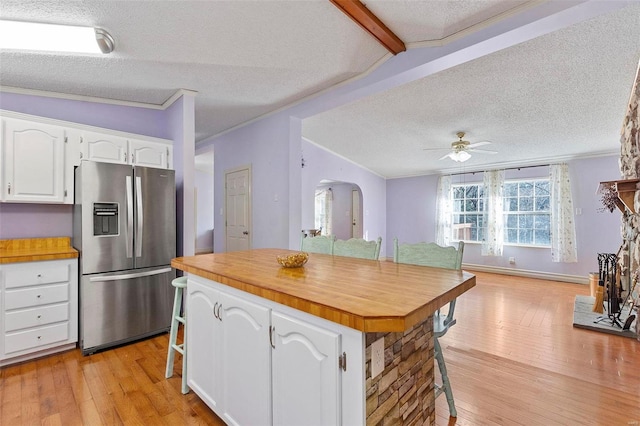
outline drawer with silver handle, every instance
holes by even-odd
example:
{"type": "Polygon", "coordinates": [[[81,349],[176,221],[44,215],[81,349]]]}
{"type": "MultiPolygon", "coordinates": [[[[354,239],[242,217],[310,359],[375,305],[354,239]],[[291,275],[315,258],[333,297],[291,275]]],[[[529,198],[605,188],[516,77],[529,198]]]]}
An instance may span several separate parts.
{"type": "Polygon", "coordinates": [[[68,322],[64,322],[58,324],[5,334],[4,339],[4,354],[9,354],[21,351],[68,340],[69,336],[69,326],[68,322]]]}
{"type": "Polygon", "coordinates": [[[53,261],[51,262],[37,262],[32,267],[26,268],[23,266],[12,265],[2,266],[5,273],[5,289],[45,284],[68,282],[70,278],[69,263],[53,261]]]}
{"type": "Polygon", "coordinates": [[[65,321],[69,321],[69,304],[65,302],[60,304],[11,311],[5,314],[5,332],[9,332],[24,329],[65,321]]]}
{"type": "Polygon", "coordinates": [[[9,310],[39,306],[56,303],[65,302],[69,301],[69,283],[59,284],[35,287],[28,287],[23,289],[11,290],[5,292],[5,302],[4,304],[5,312],[9,310]]]}

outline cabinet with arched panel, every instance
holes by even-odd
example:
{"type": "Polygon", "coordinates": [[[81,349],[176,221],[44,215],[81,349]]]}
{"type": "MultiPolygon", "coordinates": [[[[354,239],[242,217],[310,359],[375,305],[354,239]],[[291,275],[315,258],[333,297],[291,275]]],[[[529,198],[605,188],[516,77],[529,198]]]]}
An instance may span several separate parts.
{"type": "MultiPolygon", "coordinates": [[[[189,386],[216,414],[229,424],[250,424],[273,425],[296,424],[341,424],[346,419],[362,418],[356,404],[345,409],[342,390],[345,385],[346,349],[361,345],[361,334],[313,316],[198,276],[189,276],[187,296],[187,373],[189,386]]],[[[353,351],[352,369],[357,373],[363,367],[360,359],[362,355],[353,351]]]]}

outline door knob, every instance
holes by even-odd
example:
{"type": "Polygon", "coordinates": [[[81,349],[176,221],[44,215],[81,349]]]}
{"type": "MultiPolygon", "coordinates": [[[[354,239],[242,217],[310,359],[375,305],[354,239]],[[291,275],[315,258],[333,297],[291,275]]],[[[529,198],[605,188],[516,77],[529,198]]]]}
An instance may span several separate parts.
{"type": "Polygon", "coordinates": [[[250,233],[247,231],[243,231],[244,236],[245,235],[248,235],[250,233]]]}

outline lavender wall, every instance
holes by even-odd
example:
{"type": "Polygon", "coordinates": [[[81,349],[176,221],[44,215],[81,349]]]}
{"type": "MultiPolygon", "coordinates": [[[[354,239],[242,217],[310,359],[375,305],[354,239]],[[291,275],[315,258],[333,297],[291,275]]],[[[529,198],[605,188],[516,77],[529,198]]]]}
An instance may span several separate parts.
{"type": "Polygon", "coordinates": [[[102,103],[55,98],[51,97],[27,95],[4,92],[0,92],[0,109],[50,118],[109,129],[162,138],[171,139],[171,134],[167,124],[165,112],[161,110],[102,103]]]}
{"type": "Polygon", "coordinates": [[[397,237],[400,243],[411,243],[435,240],[435,220],[436,192],[438,176],[431,175],[425,176],[388,180],[386,185],[387,197],[387,211],[386,224],[388,237],[384,244],[388,258],[393,257],[393,239],[397,237]]]}
{"type": "Polygon", "coordinates": [[[251,212],[252,224],[251,248],[271,247],[288,248],[289,220],[289,116],[277,114],[223,135],[207,143],[213,143],[215,152],[214,163],[214,199],[215,213],[214,228],[220,230],[214,234],[214,252],[225,252],[224,215],[220,212],[224,207],[225,185],[225,172],[241,167],[250,166],[252,175],[251,190],[252,208],[251,212]]]}
{"type": "MultiPolygon", "coordinates": [[[[469,243],[465,245],[464,263],[470,264],[585,277],[591,272],[597,269],[596,256],[598,252],[616,252],[621,243],[619,227],[620,223],[620,213],[598,212],[601,206],[596,190],[600,181],[614,179],[617,174],[617,156],[606,157],[569,161],[573,190],[574,208],[581,209],[582,213],[575,216],[578,252],[578,263],[553,263],[550,259],[550,249],[504,246],[503,257],[487,257],[480,254],[480,244],[469,243]],[[509,265],[508,257],[515,257],[516,265],[509,265]]],[[[387,228],[388,236],[387,249],[392,250],[391,241],[395,235],[402,242],[434,241],[435,237],[435,203],[437,183],[437,176],[425,176],[421,177],[389,180],[387,184],[387,228]]],[[[506,178],[511,179],[548,176],[548,167],[507,171],[506,178]]],[[[472,175],[468,174],[459,178],[469,183],[482,181],[482,173],[472,175]]]]}
{"type": "MultiPolygon", "coordinates": [[[[157,137],[170,138],[169,114],[165,111],[82,101],[0,92],[0,109],[116,130],[157,137]]],[[[58,236],[72,236],[72,205],[26,204],[0,203],[0,239],[17,238],[28,238],[58,236]]]]}
{"type": "Polygon", "coordinates": [[[72,237],[72,205],[46,204],[30,204],[0,203],[0,239],[34,238],[57,237],[72,237]]]}
{"type": "Polygon", "coordinates": [[[196,241],[196,252],[209,252],[213,251],[214,208],[214,189],[213,174],[197,170],[195,172],[195,185],[197,192],[197,218],[196,241]]]}
{"type": "Polygon", "coordinates": [[[358,184],[363,194],[363,230],[367,238],[374,239],[381,235],[385,239],[386,213],[385,180],[300,138],[300,120],[281,112],[203,143],[198,149],[211,145],[215,146],[214,171],[214,228],[220,230],[214,234],[214,251],[221,252],[225,250],[224,215],[220,213],[224,206],[224,171],[251,165],[252,169],[252,248],[273,247],[298,249],[301,228],[314,228],[314,190],[322,178],[358,184]],[[305,168],[301,167],[301,156],[305,157],[305,168]]]}
{"type": "Polygon", "coordinates": [[[364,238],[368,240],[374,240],[380,237],[384,238],[380,257],[384,257],[384,250],[387,237],[387,224],[386,220],[387,212],[386,180],[365,169],[335,155],[302,138],[301,153],[305,160],[305,166],[302,170],[301,177],[302,186],[301,199],[301,229],[314,228],[315,207],[314,203],[316,186],[324,179],[352,183],[358,185],[362,194],[363,228],[364,238]]]}

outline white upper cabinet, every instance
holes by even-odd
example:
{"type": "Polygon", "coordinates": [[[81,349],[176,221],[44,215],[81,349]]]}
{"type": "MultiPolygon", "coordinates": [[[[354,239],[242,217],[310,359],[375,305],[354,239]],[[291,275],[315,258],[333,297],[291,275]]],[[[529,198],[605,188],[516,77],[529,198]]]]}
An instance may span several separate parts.
{"type": "Polygon", "coordinates": [[[74,168],[83,160],[135,165],[173,170],[173,146],[170,140],[87,126],[81,124],[56,120],[8,111],[0,110],[1,129],[0,134],[0,202],[29,203],[51,203],[74,204],[74,168]]]}
{"type": "Polygon", "coordinates": [[[148,141],[133,139],[129,139],[130,163],[136,165],[147,167],[161,168],[166,169],[173,169],[172,158],[172,146],[148,141]]]}
{"type": "Polygon", "coordinates": [[[2,123],[3,127],[1,144],[2,184],[2,201],[16,202],[59,203],[65,203],[64,184],[65,172],[64,168],[65,136],[65,128],[60,126],[46,124],[11,118],[3,118],[2,123]]]}
{"type": "Polygon", "coordinates": [[[128,164],[149,167],[168,169],[172,169],[172,146],[168,144],[152,141],[130,138],[111,134],[88,131],[83,131],[80,138],[80,146],[81,158],[85,160],[123,164],[128,164]]]}
{"type": "Polygon", "coordinates": [[[82,155],[82,159],[93,161],[124,164],[128,163],[127,138],[107,134],[88,131],[84,131],[81,135],[80,140],[80,150],[82,155]]]}

